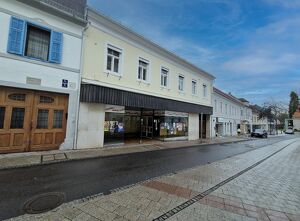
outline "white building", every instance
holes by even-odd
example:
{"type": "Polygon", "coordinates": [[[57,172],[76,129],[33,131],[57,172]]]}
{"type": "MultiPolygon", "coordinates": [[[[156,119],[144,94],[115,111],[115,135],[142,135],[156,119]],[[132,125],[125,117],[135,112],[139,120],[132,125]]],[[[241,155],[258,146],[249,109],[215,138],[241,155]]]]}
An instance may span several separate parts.
{"type": "Polygon", "coordinates": [[[80,73],[82,38],[82,34],[86,21],[84,21],[86,0],[75,0],[71,5],[65,0],[42,0],[38,1],[12,0],[1,0],[0,9],[0,65],[1,69],[0,80],[0,152],[17,152],[56,149],[73,149],[76,130],[76,118],[78,98],[78,91],[80,84],[80,73]]]}
{"type": "Polygon", "coordinates": [[[252,110],[252,131],[254,131],[256,129],[261,129],[265,130],[270,133],[274,133],[273,131],[275,128],[274,122],[271,122],[265,117],[260,118],[259,115],[261,108],[260,106],[256,105],[250,105],[250,107],[252,110]]]}
{"type": "Polygon", "coordinates": [[[213,97],[212,95],[213,110],[211,131],[212,137],[223,136],[232,136],[237,135],[237,129],[240,128],[242,134],[248,133],[247,126],[252,123],[252,112],[248,105],[243,102],[239,99],[230,94],[228,94],[216,88],[213,88],[213,97]]]}

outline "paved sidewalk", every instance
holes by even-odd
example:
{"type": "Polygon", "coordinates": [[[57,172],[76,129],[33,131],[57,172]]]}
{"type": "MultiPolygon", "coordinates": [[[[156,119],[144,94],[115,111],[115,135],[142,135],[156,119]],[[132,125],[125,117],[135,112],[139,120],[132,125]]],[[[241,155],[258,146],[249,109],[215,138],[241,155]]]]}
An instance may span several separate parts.
{"type": "Polygon", "coordinates": [[[101,220],[105,221],[114,220],[124,221],[133,220],[145,221],[150,220],[202,220],[265,220],[269,221],[278,220],[300,221],[300,138],[283,141],[226,159],[209,164],[181,171],[137,184],[129,187],[114,191],[107,195],[100,195],[64,204],[50,212],[36,215],[24,215],[10,220],[101,220]]]}
{"type": "Polygon", "coordinates": [[[195,146],[211,144],[236,142],[245,141],[251,138],[244,136],[236,137],[228,137],[212,139],[204,139],[201,143],[199,140],[195,141],[183,141],[169,142],[153,141],[149,143],[145,144],[135,144],[120,146],[114,146],[102,148],[85,149],[77,150],[60,150],[37,152],[11,153],[12,154],[0,154],[0,169],[12,168],[54,163],[65,161],[99,157],[111,156],[116,155],[138,152],[154,151],[159,150],[192,146],[195,146]]]}

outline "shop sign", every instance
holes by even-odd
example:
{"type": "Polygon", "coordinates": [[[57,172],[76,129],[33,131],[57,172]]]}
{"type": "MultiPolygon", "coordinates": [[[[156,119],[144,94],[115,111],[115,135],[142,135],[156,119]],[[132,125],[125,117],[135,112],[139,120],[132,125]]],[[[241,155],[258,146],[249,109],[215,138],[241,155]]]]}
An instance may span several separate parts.
{"type": "Polygon", "coordinates": [[[125,113],[125,108],[124,106],[110,105],[105,105],[105,112],[121,113],[125,113]]]}

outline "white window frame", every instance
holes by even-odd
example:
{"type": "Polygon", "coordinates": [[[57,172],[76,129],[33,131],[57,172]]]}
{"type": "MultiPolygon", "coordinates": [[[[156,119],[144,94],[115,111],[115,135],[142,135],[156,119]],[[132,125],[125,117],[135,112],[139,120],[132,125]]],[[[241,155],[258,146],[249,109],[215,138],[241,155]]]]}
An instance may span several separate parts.
{"type": "Polygon", "coordinates": [[[138,57],[137,70],[137,81],[146,83],[150,83],[150,69],[151,71],[150,66],[150,61],[141,57],[138,57]],[[139,63],[141,60],[142,62],[147,63],[146,76],[146,80],[140,79],[139,76],[139,65],[140,67],[139,63]]]}
{"type": "Polygon", "coordinates": [[[170,86],[169,82],[170,74],[170,70],[168,68],[161,66],[160,71],[160,86],[163,88],[169,88],[170,86]],[[162,83],[161,79],[163,72],[162,74],[162,70],[168,71],[167,72],[166,86],[164,85],[162,85],[162,83]]]}
{"type": "Polygon", "coordinates": [[[197,80],[193,79],[192,82],[192,95],[197,95],[198,92],[197,87],[197,80]],[[194,92],[193,83],[195,83],[195,90],[194,92]]]}
{"type": "Polygon", "coordinates": [[[104,72],[108,74],[116,75],[121,77],[123,75],[122,70],[123,72],[123,62],[124,50],[121,48],[110,43],[106,43],[105,46],[105,60],[104,67],[105,71],[104,72]],[[112,60],[112,70],[108,70],[107,67],[108,49],[111,49],[120,53],[119,62],[118,72],[115,72],[114,69],[114,63],[112,60]]]}
{"type": "Polygon", "coordinates": [[[184,92],[185,88],[185,76],[181,74],[178,74],[178,91],[180,92],[184,92]],[[182,88],[180,88],[181,84],[181,78],[182,80],[182,88]]]}
{"type": "Polygon", "coordinates": [[[207,84],[203,83],[202,88],[203,86],[203,97],[206,98],[207,96],[207,92],[208,88],[207,90],[207,84]]]}

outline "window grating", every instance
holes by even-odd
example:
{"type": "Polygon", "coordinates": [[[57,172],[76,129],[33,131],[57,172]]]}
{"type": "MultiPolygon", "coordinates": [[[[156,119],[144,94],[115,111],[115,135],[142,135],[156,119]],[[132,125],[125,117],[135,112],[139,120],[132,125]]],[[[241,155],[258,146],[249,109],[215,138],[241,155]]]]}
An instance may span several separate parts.
{"type": "Polygon", "coordinates": [[[25,101],[26,95],[25,94],[15,93],[13,94],[9,94],[8,97],[10,100],[21,101],[25,101]]]}
{"type": "Polygon", "coordinates": [[[53,123],[53,128],[62,128],[63,116],[63,110],[54,110],[53,123]]]}
{"type": "Polygon", "coordinates": [[[37,123],[37,128],[40,129],[47,129],[48,127],[48,120],[49,110],[41,109],[38,110],[37,123]]]}
{"type": "Polygon", "coordinates": [[[40,96],[40,103],[53,103],[54,101],[55,100],[51,97],[45,96],[40,96]]]}
{"type": "Polygon", "coordinates": [[[23,128],[25,112],[25,108],[13,108],[12,111],[11,121],[10,128],[13,129],[21,129],[23,128]]]}

